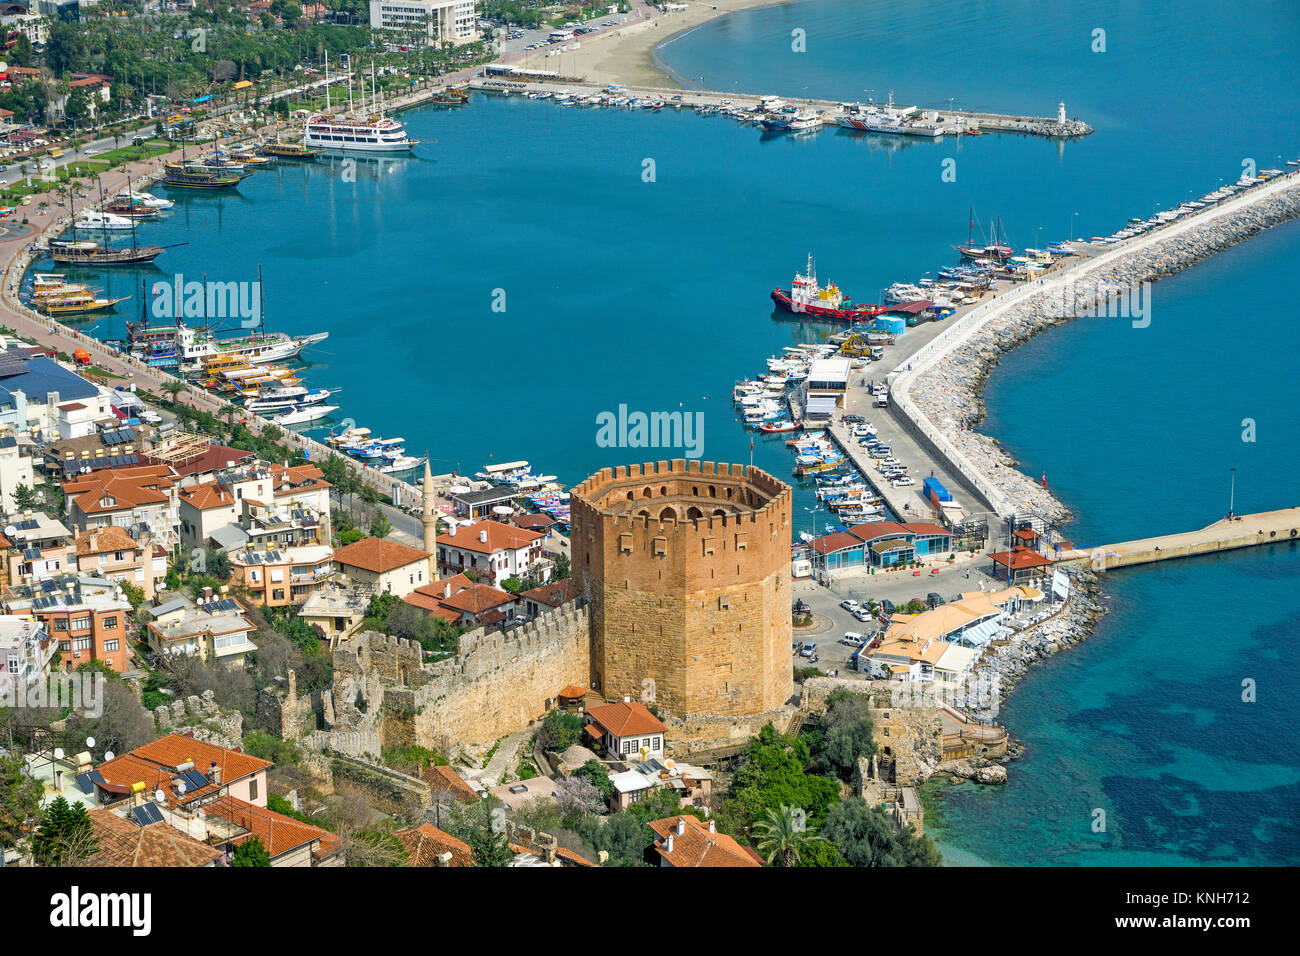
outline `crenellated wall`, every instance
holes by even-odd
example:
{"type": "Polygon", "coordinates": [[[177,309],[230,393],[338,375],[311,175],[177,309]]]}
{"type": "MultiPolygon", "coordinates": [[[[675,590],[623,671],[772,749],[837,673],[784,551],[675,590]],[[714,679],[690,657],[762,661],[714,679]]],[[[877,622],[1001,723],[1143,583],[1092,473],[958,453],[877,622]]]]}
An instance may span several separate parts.
{"type": "Polygon", "coordinates": [[[610,700],[628,694],[678,718],[700,714],[742,716],[781,708],[792,691],[790,605],[791,488],[761,470],[744,466],[679,459],[602,470],[571,491],[574,592],[591,601],[591,685],[610,700]]]}

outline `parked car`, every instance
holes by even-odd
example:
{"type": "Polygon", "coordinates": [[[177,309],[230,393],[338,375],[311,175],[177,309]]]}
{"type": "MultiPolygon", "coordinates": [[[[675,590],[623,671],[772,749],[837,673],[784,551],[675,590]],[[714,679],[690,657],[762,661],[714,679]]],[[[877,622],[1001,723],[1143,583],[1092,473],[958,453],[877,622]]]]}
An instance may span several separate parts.
{"type": "Polygon", "coordinates": [[[874,616],[865,608],[860,608],[856,611],[852,612],[854,617],[858,620],[865,623],[874,619],[874,616]]]}
{"type": "Polygon", "coordinates": [[[889,599],[882,599],[879,603],[882,611],[887,615],[891,615],[895,613],[896,607],[889,599]]]}
{"type": "Polygon", "coordinates": [[[841,417],[845,423],[862,423],[866,421],[863,416],[855,414],[847,414],[841,417]]]}
{"type": "Polygon", "coordinates": [[[945,603],[945,602],[942,596],[936,592],[930,592],[927,596],[927,606],[932,609],[945,603]]]}
{"type": "Polygon", "coordinates": [[[816,642],[807,642],[799,649],[799,655],[806,658],[812,658],[815,654],[817,646],[816,642]]]}
{"type": "Polygon", "coordinates": [[[840,605],[843,609],[852,613],[861,607],[860,603],[855,600],[850,599],[846,599],[840,602],[840,605]]]}
{"type": "Polygon", "coordinates": [[[914,485],[915,483],[914,479],[908,476],[904,476],[893,481],[893,484],[897,487],[904,487],[914,485]]]}
{"type": "Polygon", "coordinates": [[[855,647],[860,647],[867,641],[863,634],[856,632],[845,632],[844,636],[838,640],[838,644],[855,647]]]}

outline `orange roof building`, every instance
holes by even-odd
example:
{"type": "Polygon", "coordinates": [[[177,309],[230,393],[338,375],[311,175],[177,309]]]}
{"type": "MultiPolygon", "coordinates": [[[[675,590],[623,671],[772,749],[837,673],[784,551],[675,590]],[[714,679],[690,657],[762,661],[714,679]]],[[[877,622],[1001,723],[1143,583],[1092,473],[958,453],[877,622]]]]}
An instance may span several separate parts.
{"type": "Polygon", "coordinates": [[[108,808],[95,808],[87,813],[98,844],[97,851],[81,864],[93,867],[202,867],[214,865],[222,856],[222,851],[197,840],[165,822],[142,826],[124,818],[108,808]]]}
{"type": "Polygon", "coordinates": [[[394,835],[407,851],[410,866],[427,867],[449,866],[462,867],[476,866],[471,848],[462,841],[427,823],[396,831],[394,835]]]}
{"type": "Polygon", "coordinates": [[[173,732],[96,767],[102,779],[94,784],[105,802],[128,796],[143,783],[143,792],[151,795],[158,790],[174,805],[184,805],[218,795],[228,795],[264,806],[266,798],[266,771],[272,766],[271,762],[246,754],[241,750],[225,748],[173,732]],[[203,779],[190,775],[194,772],[201,774],[203,779]]]}
{"type": "Polygon", "coordinates": [[[451,575],[470,570],[475,572],[478,579],[497,587],[508,577],[524,578],[540,566],[545,577],[549,577],[549,565],[543,565],[542,543],[547,536],[541,533],[489,520],[482,520],[466,527],[452,526],[448,532],[436,538],[439,573],[451,575]]]}
{"type": "Polygon", "coordinates": [[[481,799],[479,793],[450,766],[442,765],[426,765],[419,772],[419,777],[427,783],[435,803],[441,797],[452,799],[462,802],[476,802],[481,799]]]}
{"type": "Polygon", "coordinates": [[[717,832],[713,820],[707,823],[690,814],[652,821],[648,824],[656,835],[653,845],[663,867],[758,867],[763,865],[761,858],[752,850],[742,846],[729,835],[717,832]]]}
{"type": "Polygon", "coordinates": [[[430,581],[430,553],[386,539],[368,537],[334,550],[334,560],[340,572],[354,582],[372,585],[377,592],[394,594],[404,597],[430,581]]]}
{"type": "Polygon", "coordinates": [[[588,721],[585,731],[594,743],[612,756],[645,760],[665,757],[665,738],[667,727],[641,703],[626,699],[620,702],[591,708],[586,713],[588,721]]]}
{"type": "Polygon", "coordinates": [[[209,820],[209,839],[220,838],[221,843],[233,849],[256,836],[269,853],[272,867],[342,865],[342,841],[330,832],[268,809],[225,794],[214,802],[203,805],[209,820]],[[222,839],[219,826],[212,817],[223,819],[241,832],[222,839]]]}

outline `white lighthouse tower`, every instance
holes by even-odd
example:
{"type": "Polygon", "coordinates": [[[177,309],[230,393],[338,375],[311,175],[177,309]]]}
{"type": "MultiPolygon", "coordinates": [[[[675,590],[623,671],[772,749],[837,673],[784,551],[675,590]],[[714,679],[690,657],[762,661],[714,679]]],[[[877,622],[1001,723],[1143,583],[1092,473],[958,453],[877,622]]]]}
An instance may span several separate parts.
{"type": "Polygon", "coordinates": [[[1058,105],[1058,122],[1065,123],[1067,118],[1065,105],[1062,100],[1058,105]]]}

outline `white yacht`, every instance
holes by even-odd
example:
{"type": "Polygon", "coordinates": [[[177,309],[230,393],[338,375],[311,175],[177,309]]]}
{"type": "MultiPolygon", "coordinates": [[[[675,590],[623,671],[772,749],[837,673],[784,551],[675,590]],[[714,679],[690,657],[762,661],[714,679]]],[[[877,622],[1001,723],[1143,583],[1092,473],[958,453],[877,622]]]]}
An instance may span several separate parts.
{"type": "Polygon", "coordinates": [[[81,229],[114,230],[131,230],[133,226],[133,220],[127,217],[120,216],[91,209],[85,209],[74,223],[74,228],[81,229]]]}

